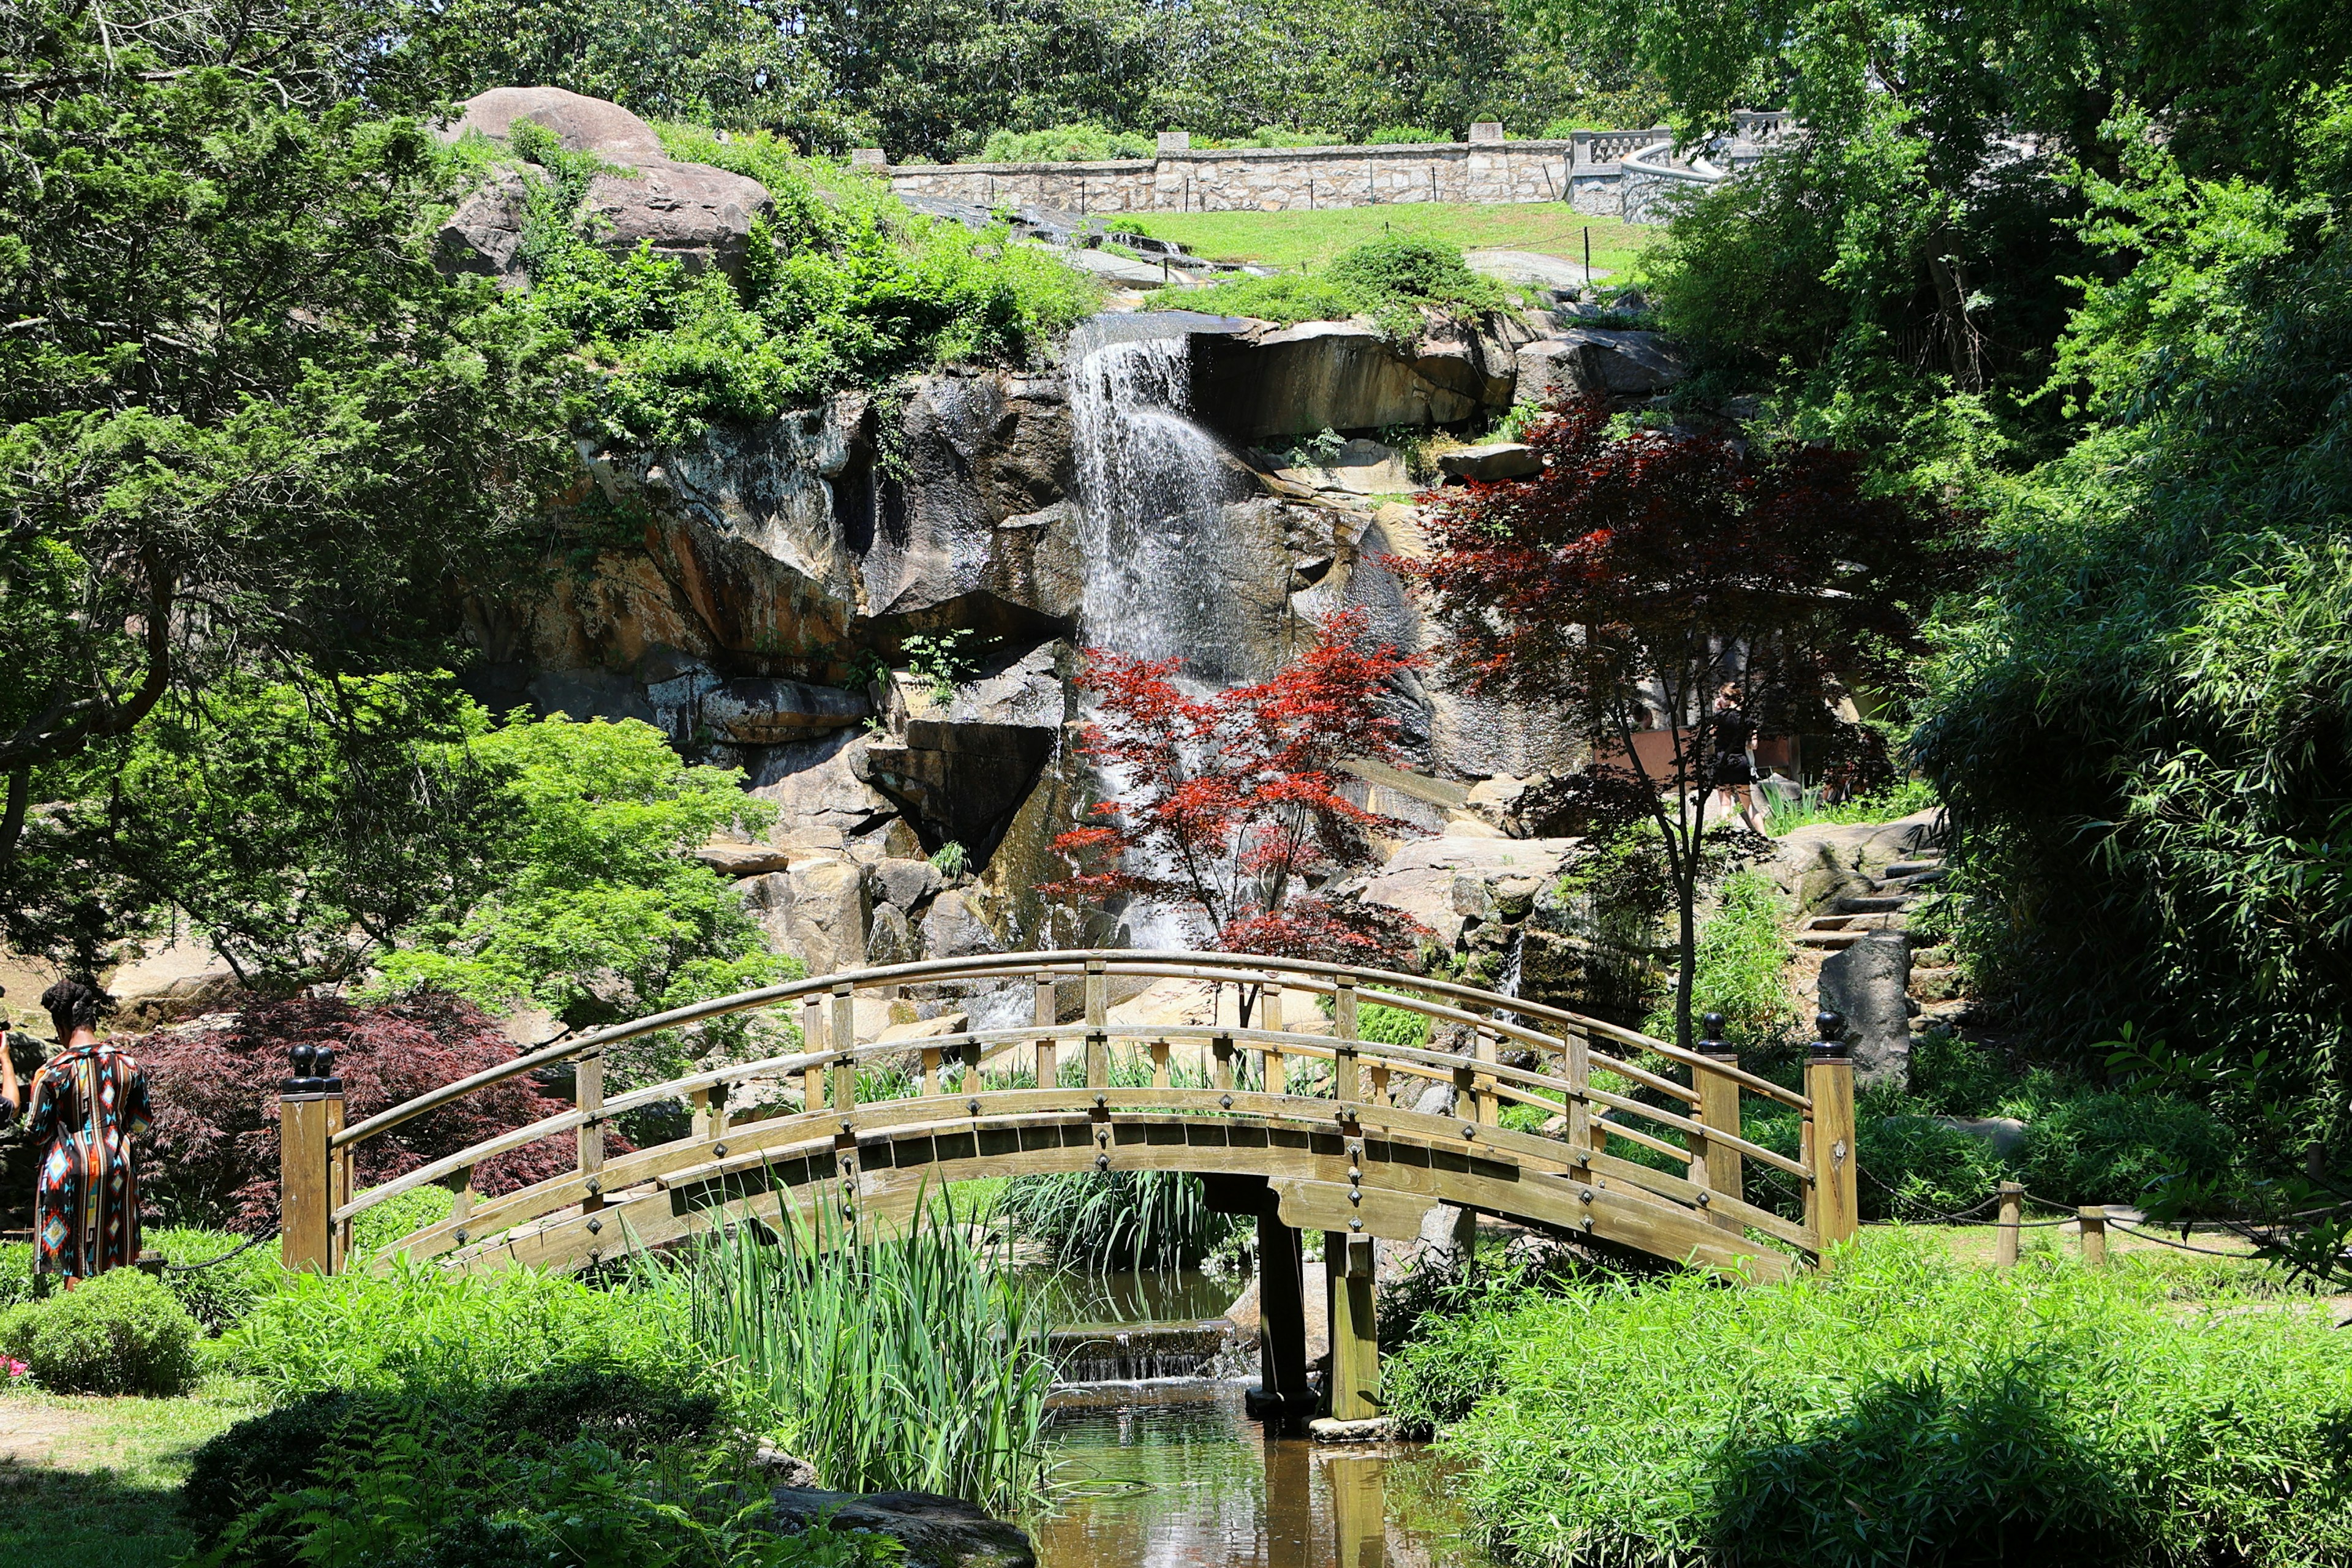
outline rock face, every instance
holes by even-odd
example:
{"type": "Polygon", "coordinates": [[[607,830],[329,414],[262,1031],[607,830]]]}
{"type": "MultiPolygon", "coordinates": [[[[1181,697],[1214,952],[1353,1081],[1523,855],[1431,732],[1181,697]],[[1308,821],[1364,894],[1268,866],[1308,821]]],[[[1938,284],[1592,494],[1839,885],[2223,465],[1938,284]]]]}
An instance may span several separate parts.
{"type": "Polygon", "coordinates": [[[1411,841],[1363,880],[1362,898],[1401,910],[1431,928],[1449,948],[1461,941],[1466,928],[1500,918],[1523,918],[1547,886],[1557,879],[1576,843],[1572,840],[1516,839],[1447,835],[1411,841]]]}
{"type": "Polygon", "coordinates": [[[1602,395],[1621,404],[1642,401],[1680,382],[1688,370],[1670,342],[1655,332],[1578,327],[1559,337],[1530,342],[1517,350],[1516,367],[1518,399],[1542,403],[1570,393],[1602,395]]]}
{"type": "MultiPolygon", "coordinates": [[[[614,168],[591,181],[585,205],[597,220],[602,245],[625,255],[648,244],[656,256],[677,260],[694,271],[714,266],[732,275],[740,270],[752,221],[773,214],[773,202],[758,181],[700,164],[670,160],[650,124],[614,104],[551,87],[494,88],[467,101],[445,133],[452,140],[470,132],[509,142],[518,122],[532,123],[549,132],[566,151],[593,153],[614,168]]],[[[437,251],[453,268],[512,276],[520,243],[526,180],[537,177],[536,171],[508,170],[457,208],[437,236],[437,251]]]]}
{"type": "Polygon", "coordinates": [[[924,1492],[850,1493],[781,1485],[772,1490],[773,1516],[779,1530],[794,1534],[823,1516],[836,1529],[866,1531],[894,1537],[906,1545],[908,1563],[919,1568],[1034,1568],[1035,1553],[1027,1533],[1013,1523],[994,1519],[970,1502],[924,1492]]]}
{"type": "Polygon", "coordinates": [[[1908,1088],[1911,1042],[1908,984],[1911,963],[1909,938],[1902,931],[1876,931],[1823,961],[1818,990],[1822,1005],[1844,1016],[1847,1039],[1852,1047],[1857,1087],[1882,1082],[1908,1088]]]}
{"type": "Polygon", "coordinates": [[[1508,407],[1517,372],[1498,320],[1495,331],[1450,322],[1435,327],[1414,345],[1397,345],[1367,319],[1282,326],[1238,322],[1238,331],[1199,334],[1194,340],[1192,405],[1203,423],[1234,442],[1337,430],[1446,424],[1468,418],[1484,407],[1508,407]]]}
{"type": "Polygon", "coordinates": [[[1761,867],[1797,904],[1801,916],[1825,909],[1840,898],[1869,892],[1874,873],[1917,852],[1931,837],[1937,814],[1930,809],[1890,823],[1850,825],[1817,824],[1794,829],[1778,840],[1773,858],[1761,867]]]}

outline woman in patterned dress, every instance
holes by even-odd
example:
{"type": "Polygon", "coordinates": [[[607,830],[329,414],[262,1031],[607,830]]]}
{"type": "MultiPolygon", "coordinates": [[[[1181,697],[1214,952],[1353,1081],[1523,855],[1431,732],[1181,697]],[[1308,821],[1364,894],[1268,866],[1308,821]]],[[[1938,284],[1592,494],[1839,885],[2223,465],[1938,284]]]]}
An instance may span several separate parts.
{"type": "Polygon", "coordinates": [[[149,1131],[151,1116],[146,1079],[135,1058],[99,1039],[95,1027],[108,998],[83,982],[65,980],[50,987],[41,998],[57,1028],[60,1049],[39,1068],[27,1091],[27,1132],[40,1152],[35,1205],[36,1272],[60,1274],[68,1289],[80,1280],[136,1261],[141,1250],[139,1204],[131,1138],[149,1131]]]}

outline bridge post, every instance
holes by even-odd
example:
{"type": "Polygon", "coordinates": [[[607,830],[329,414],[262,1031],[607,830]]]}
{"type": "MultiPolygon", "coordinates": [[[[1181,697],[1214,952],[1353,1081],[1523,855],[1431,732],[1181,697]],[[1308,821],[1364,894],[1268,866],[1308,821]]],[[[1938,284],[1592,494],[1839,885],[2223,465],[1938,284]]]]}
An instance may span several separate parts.
{"type": "Polygon", "coordinates": [[[1249,1390],[1244,1404],[1253,1417],[1296,1417],[1312,1415],[1313,1399],[1307,1382],[1303,1276],[1303,1237],[1299,1230],[1280,1221],[1271,1192],[1266,1192],[1256,1223],[1259,1289],[1260,1384],[1249,1390]]]}
{"type": "Polygon", "coordinates": [[[1382,1405],[1376,1331],[1376,1303],[1372,1238],[1344,1232],[1326,1232],[1325,1259],[1329,1295],[1329,1336],[1331,1348],[1330,1416],[1339,1421],[1368,1420],[1380,1415],[1382,1405]]]}
{"type": "Polygon", "coordinates": [[[1824,1009],[1816,1017],[1818,1038],[1811,1048],[1806,1068],[1806,1094],[1811,1102],[1810,1165],[1813,1173],[1811,1219],[1826,1264],[1830,1246],[1853,1238],[1858,1229],[1858,1193],[1853,1063],[1848,1047],[1839,1037],[1845,1023],[1838,1014],[1824,1009]]]}
{"type": "MultiPolygon", "coordinates": [[[[1697,1120],[1705,1126],[1738,1136],[1741,1130],[1739,1085],[1727,1074],[1694,1064],[1694,1088],[1699,1095],[1697,1120]]],[[[1744,1172],[1741,1156],[1733,1149],[1706,1139],[1694,1140],[1691,1181],[1712,1193],[1738,1200],[1743,1194],[1744,1172]]],[[[1724,1016],[1708,1012],[1702,1020],[1706,1037],[1696,1047],[1707,1062],[1735,1068],[1739,1065],[1738,1050],[1721,1042],[1724,1016]]],[[[1738,1232],[1744,1228],[1732,1215],[1717,1213],[1710,1215],[1717,1227],[1738,1232]]]]}
{"type": "MultiPolygon", "coordinates": [[[[824,1006],[819,999],[812,995],[803,998],[801,1010],[803,1053],[823,1053],[826,1048],[824,1006]]],[[[803,1069],[803,1113],[813,1113],[823,1108],[824,1101],[824,1068],[814,1064],[803,1069]]]]}
{"type": "Polygon", "coordinates": [[[586,1180],[588,1190],[582,1205],[583,1213],[600,1210],[606,1205],[601,1188],[601,1174],[604,1162],[604,1131],[601,1115],[604,1100],[604,1059],[600,1050],[584,1054],[575,1061],[575,1106],[587,1119],[576,1131],[576,1167],[586,1180]]]}
{"type": "Polygon", "coordinates": [[[1086,1087],[1091,1090],[1109,1088],[1109,1057],[1107,1026],[1107,979],[1105,960],[1089,959],[1086,965],[1084,1003],[1087,1029],[1085,1042],[1086,1087]]]}
{"type": "Polygon", "coordinates": [[[847,1114],[856,1108],[856,1037],[854,986],[843,982],[833,988],[832,1022],[827,1047],[835,1054],[831,1106],[835,1112],[847,1114]]]}
{"type": "MultiPolygon", "coordinates": [[[[1261,1053],[1261,1082],[1264,1092],[1279,1095],[1286,1092],[1286,1070],[1284,1056],[1278,1046],[1268,1045],[1261,1053]]],[[[1283,989],[1278,984],[1269,983],[1261,993],[1260,1004],[1262,1026],[1269,1032],[1280,1033],[1284,1027],[1284,1005],[1283,989]]]]}
{"type": "Polygon", "coordinates": [[[289,1050],[291,1074],[280,1089],[280,1159],[281,1258],[287,1268],[335,1272],[333,1210],[336,1185],[331,1142],[344,1123],[344,1090],[341,1079],[333,1075],[333,1048],[303,1043],[289,1050]]]}
{"type": "Polygon", "coordinates": [[[1033,1022],[1043,1031],[1034,1042],[1034,1070],[1037,1089],[1051,1089],[1058,1088],[1058,1068],[1056,1041],[1051,1031],[1057,1021],[1055,979],[1051,973],[1041,972],[1033,977],[1033,1022]]]}
{"type": "Polygon", "coordinates": [[[1334,1019],[1334,1096],[1342,1103],[1361,1100],[1358,1079],[1359,1042],[1358,1001],[1354,978],[1343,975],[1336,980],[1334,1019]]]}

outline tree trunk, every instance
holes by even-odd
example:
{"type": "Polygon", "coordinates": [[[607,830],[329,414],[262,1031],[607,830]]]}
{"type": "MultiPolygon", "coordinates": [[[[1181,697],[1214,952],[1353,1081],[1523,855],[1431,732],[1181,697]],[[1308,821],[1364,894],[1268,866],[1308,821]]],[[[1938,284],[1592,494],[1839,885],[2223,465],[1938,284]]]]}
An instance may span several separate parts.
{"type": "Polygon", "coordinates": [[[1679,926],[1675,1008],[1675,1043],[1686,1050],[1693,1047],[1692,1010],[1696,960],[1696,879],[1695,872],[1676,879],[1679,926]]]}

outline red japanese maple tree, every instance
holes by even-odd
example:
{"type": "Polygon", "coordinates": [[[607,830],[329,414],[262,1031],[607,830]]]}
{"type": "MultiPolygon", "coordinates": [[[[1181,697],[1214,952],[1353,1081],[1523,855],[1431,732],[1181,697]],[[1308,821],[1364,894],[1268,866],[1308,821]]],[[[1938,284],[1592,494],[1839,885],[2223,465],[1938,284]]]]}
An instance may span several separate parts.
{"type": "Polygon", "coordinates": [[[1696,897],[1710,850],[1704,806],[1721,752],[1710,714],[1717,693],[1729,685],[1746,719],[1769,732],[1863,741],[1840,705],[1852,692],[1900,690],[1933,599],[1959,582],[1975,559],[1958,542],[1958,517],[1945,506],[1869,492],[1857,454],[1816,445],[1774,447],[1676,430],[1613,435],[1601,401],[1569,400],[1526,437],[1546,466],[1527,481],[1469,485],[1436,503],[1423,523],[1433,549],[1427,560],[1391,560],[1445,633],[1444,666],[1471,689],[1561,710],[1594,749],[1591,797],[1625,802],[1657,826],[1680,919],[1675,1031],[1689,1045],[1696,897]],[[1664,764],[1639,764],[1635,735],[1656,728],[1667,731],[1664,764]]]}
{"type": "Polygon", "coordinates": [[[1345,760],[1397,761],[1400,723],[1385,708],[1395,678],[1422,661],[1370,637],[1366,614],[1344,610],[1321,618],[1314,642],[1266,680],[1197,696],[1180,684],[1181,659],[1146,661],[1088,649],[1079,683],[1097,702],[1081,748],[1109,777],[1117,793],[1093,808],[1096,824],[1060,834],[1054,847],[1073,863],[1073,876],[1045,889],[1051,895],[1097,903],[1138,897],[1185,909],[1200,940],[1224,951],[1388,963],[1408,958],[1425,930],[1396,910],[1325,890],[1335,881],[1380,859],[1375,837],[1407,837],[1422,829],[1350,801],[1345,760]]]}
{"type": "MultiPolygon", "coordinates": [[[[227,1020],[165,1029],[118,1042],[142,1063],[156,1116],[142,1187],[176,1222],[222,1225],[251,1234],[267,1234],[278,1222],[278,1088],[289,1072],[289,1049],[297,1043],[333,1046],[351,1122],[512,1058],[517,1051],[490,1016],[468,1002],[430,991],[387,1004],[358,1007],[334,997],[257,1001],[227,1020]]],[[[357,1146],[355,1181],[363,1188],[569,1108],[520,1077],[485,1089],[357,1146]]],[[[477,1191],[494,1195],[550,1178],[572,1168],[572,1139],[551,1137],[485,1161],[475,1171],[477,1191]]]]}

